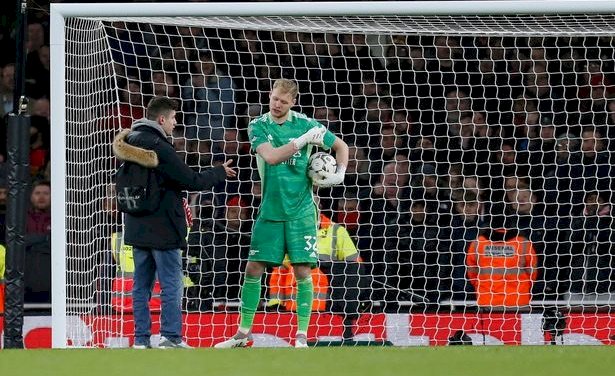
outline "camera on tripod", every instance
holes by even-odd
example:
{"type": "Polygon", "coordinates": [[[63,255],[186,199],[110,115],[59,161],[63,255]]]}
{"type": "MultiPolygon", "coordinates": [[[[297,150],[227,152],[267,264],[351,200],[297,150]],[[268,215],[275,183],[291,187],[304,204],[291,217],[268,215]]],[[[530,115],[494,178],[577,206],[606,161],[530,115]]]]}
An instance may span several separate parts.
{"type": "Polygon", "coordinates": [[[545,334],[548,333],[550,336],[550,343],[555,346],[556,343],[556,338],[559,336],[563,340],[562,336],[565,330],[567,325],[566,318],[563,313],[555,308],[545,309],[543,314],[542,325],[542,329],[545,334]]]}

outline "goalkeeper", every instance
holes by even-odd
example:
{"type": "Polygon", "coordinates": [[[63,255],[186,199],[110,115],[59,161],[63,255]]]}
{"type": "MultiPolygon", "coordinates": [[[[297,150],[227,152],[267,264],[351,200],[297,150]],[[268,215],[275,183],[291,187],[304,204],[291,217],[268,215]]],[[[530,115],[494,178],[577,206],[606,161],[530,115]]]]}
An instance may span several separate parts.
{"type": "Polygon", "coordinates": [[[297,304],[298,326],[295,339],[295,347],[307,347],[307,332],[311,314],[313,294],[311,268],[317,266],[318,254],[316,246],[318,217],[312,193],[312,184],[323,187],[328,187],[342,183],[348,159],[348,147],[346,143],[327,130],[322,124],[290,109],[295,105],[298,89],[295,81],[280,79],[275,81],[270,95],[269,112],[251,121],[248,130],[251,147],[257,154],[257,167],[262,183],[262,202],[253,229],[248,261],[241,296],[241,322],[237,333],[231,338],[215,345],[216,348],[248,347],[252,345],[251,329],[261,294],[261,278],[267,266],[277,266],[282,264],[284,256],[288,254],[297,282],[297,304]],[[309,157],[315,146],[334,149],[338,168],[334,173],[322,173],[311,181],[307,173],[309,157]]]}

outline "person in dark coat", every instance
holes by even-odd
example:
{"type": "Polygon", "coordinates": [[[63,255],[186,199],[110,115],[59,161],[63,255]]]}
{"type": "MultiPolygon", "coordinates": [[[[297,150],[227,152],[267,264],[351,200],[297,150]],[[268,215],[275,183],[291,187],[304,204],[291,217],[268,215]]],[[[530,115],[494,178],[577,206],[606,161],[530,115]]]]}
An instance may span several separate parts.
{"type": "Polygon", "coordinates": [[[116,136],[113,145],[114,153],[119,160],[134,162],[146,167],[154,168],[162,191],[159,208],[152,214],[140,216],[125,214],[124,219],[125,228],[124,242],[132,246],[135,266],[133,292],[133,309],[135,321],[135,340],[134,347],[142,349],[150,347],[151,323],[149,308],[149,301],[156,274],[161,286],[161,323],[159,348],[189,347],[182,339],[182,326],[181,301],[183,289],[181,251],[186,248],[187,228],[186,214],[183,207],[183,190],[207,190],[224,181],[226,177],[233,177],[237,174],[229,166],[233,160],[228,160],[220,166],[200,172],[193,171],[179,157],[169,139],[176,124],[176,102],[166,97],[155,97],[148,104],[146,118],[135,121],[130,130],[123,131],[116,136]]]}

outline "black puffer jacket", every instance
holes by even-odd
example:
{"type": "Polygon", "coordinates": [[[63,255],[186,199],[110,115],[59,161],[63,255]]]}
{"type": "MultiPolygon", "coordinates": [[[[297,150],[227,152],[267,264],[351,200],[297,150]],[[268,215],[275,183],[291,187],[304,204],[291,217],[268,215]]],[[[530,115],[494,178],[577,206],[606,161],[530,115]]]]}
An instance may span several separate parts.
{"type": "Polygon", "coordinates": [[[114,154],[118,159],[137,163],[147,167],[155,167],[163,190],[159,209],[151,215],[137,217],[125,214],[125,243],[140,248],[167,249],[186,248],[187,229],[184,210],[182,203],[182,190],[190,190],[194,191],[211,189],[215,185],[224,181],[226,176],[223,166],[216,167],[200,172],[196,172],[186,165],[178,156],[171,142],[163,135],[162,130],[155,122],[145,119],[136,121],[131,130],[124,130],[116,136],[113,145],[114,154]]]}

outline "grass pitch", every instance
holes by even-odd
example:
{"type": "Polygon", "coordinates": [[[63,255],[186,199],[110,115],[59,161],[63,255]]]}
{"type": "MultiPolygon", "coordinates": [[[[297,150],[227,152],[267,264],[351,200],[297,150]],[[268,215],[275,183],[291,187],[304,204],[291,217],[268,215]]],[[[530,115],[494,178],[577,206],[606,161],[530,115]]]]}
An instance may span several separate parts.
{"type": "Polygon", "coordinates": [[[137,350],[128,349],[116,350],[79,349],[63,350],[0,350],[0,375],[28,376],[32,375],[143,376],[205,375],[288,376],[311,375],[393,375],[500,376],[577,375],[606,376],[615,374],[615,346],[455,346],[451,347],[412,347],[408,348],[376,347],[321,347],[306,349],[271,349],[255,348],[251,349],[137,350]]]}

